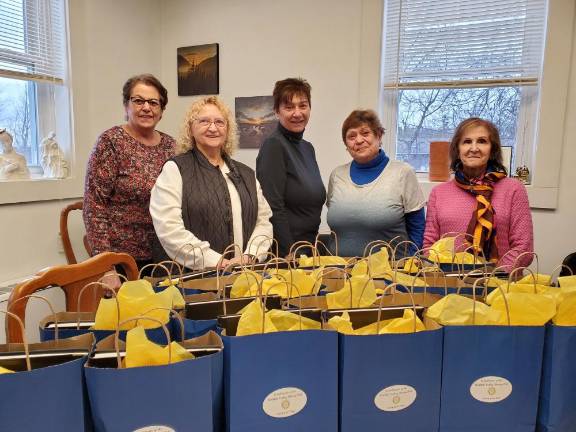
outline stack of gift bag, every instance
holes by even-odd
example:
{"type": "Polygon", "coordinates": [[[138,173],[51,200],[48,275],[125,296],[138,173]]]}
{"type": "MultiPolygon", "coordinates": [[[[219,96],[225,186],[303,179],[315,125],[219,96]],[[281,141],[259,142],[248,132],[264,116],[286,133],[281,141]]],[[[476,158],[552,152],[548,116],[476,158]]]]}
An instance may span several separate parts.
{"type": "Polygon", "coordinates": [[[276,259],[266,264],[230,269],[179,274],[124,282],[118,291],[111,291],[94,313],[52,313],[40,322],[41,343],[0,345],[0,388],[6,396],[0,399],[0,430],[149,431],[372,431],[391,430],[461,432],[471,431],[568,432],[576,429],[576,276],[556,277],[519,269],[505,276],[464,254],[457,258],[473,267],[455,276],[444,273],[439,263],[455,257],[418,253],[400,258],[396,250],[380,241],[362,257],[301,256],[294,263],[276,259]]]}

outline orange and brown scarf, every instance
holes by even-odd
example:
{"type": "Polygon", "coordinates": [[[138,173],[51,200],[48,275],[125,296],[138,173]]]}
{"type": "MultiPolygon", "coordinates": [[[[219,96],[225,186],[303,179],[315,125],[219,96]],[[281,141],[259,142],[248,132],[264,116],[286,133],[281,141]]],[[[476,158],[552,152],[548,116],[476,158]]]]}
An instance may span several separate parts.
{"type": "Polygon", "coordinates": [[[496,170],[489,164],[487,171],[482,177],[475,179],[468,179],[460,169],[455,172],[456,184],[461,188],[476,196],[477,206],[473,213],[466,232],[471,235],[473,239],[472,245],[476,253],[483,251],[485,257],[491,261],[497,261],[499,257],[496,240],[495,212],[491,203],[492,194],[494,189],[494,184],[506,176],[505,172],[496,170]]]}

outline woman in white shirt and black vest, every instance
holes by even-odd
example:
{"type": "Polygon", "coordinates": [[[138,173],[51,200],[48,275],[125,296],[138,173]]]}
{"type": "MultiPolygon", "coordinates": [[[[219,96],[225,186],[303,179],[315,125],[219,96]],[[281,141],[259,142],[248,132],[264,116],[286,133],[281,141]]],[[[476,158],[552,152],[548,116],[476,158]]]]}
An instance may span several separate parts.
{"type": "Polygon", "coordinates": [[[184,122],[176,156],[166,162],[151,193],[150,212],[159,242],[152,247],[155,262],[170,258],[189,268],[198,269],[219,266],[224,267],[234,263],[245,263],[266,253],[271,241],[264,241],[265,237],[272,238],[272,226],[269,220],[272,213],[252,169],[230,157],[236,146],[237,137],[235,120],[227,106],[217,96],[208,96],[194,102],[188,111],[184,122]],[[222,257],[222,253],[231,244],[239,245],[243,253],[236,252],[233,256],[222,257]]]}

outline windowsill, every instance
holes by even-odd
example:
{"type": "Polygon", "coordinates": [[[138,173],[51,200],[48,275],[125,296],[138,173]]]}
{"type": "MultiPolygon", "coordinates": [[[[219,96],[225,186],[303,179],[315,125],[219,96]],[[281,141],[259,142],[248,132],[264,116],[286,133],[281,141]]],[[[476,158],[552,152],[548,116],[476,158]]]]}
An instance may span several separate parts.
{"type": "MultiPolygon", "coordinates": [[[[554,187],[540,187],[536,185],[526,185],[526,189],[528,194],[531,209],[550,209],[552,210],[557,208],[558,188],[554,187]]],[[[423,174],[418,174],[418,181],[426,199],[427,199],[432,189],[443,182],[435,182],[429,181],[423,174]]]]}
{"type": "Polygon", "coordinates": [[[65,179],[51,179],[43,178],[8,181],[4,181],[0,182],[0,204],[10,204],[41,201],[60,199],[74,198],[83,196],[83,179],[79,179],[74,177],[70,177],[65,179]]]}

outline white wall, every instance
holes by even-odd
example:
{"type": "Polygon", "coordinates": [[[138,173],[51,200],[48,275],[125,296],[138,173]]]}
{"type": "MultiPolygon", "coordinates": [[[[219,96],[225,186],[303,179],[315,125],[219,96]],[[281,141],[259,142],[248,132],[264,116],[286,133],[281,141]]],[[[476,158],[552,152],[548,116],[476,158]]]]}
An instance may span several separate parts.
{"type": "MultiPolygon", "coordinates": [[[[380,0],[294,0],[290,3],[261,0],[169,0],[70,0],[70,23],[72,42],[72,66],[76,162],[81,169],[76,179],[79,197],[87,156],[98,134],[108,127],[122,122],[121,87],[126,78],[136,73],[149,72],[157,74],[169,89],[170,101],[159,129],[174,135],[178,134],[181,118],[191,101],[189,97],[177,97],[176,76],[176,47],[216,42],[220,43],[220,74],[221,96],[233,107],[235,96],[270,95],[275,81],[290,76],[304,76],[312,85],[312,117],[305,135],[315,146],[321,170],[325,180],[333,167],[346,161],[347,156],[340,138],[340,124],[347,114],[356,107],[377,108],[382,4],[380,0]]],[[[28,275],[44,267],[64,262],[64,256],[58,252],[57,232],[60,209],[72,199],[0,206],[0,283],[28,275]]],[[[534,210],[536,248],[541,257],[542,270],[549,271],[566,254],[576,250],[576,239],[572,227],[576,214],[576,197],[573,191],[576,178],[572,165],[576,162],[576,60],[573,54],[567,113],[564,130],[563,156],[560,171],[560,191],[558,207],[555,211],[534,210]]],[[[257,151],[243,150],[236,156],[253,167],[257,151]]],[[[78,219],[73,226],[74,237],[81,238],[82,223],[78,219]]]]}

